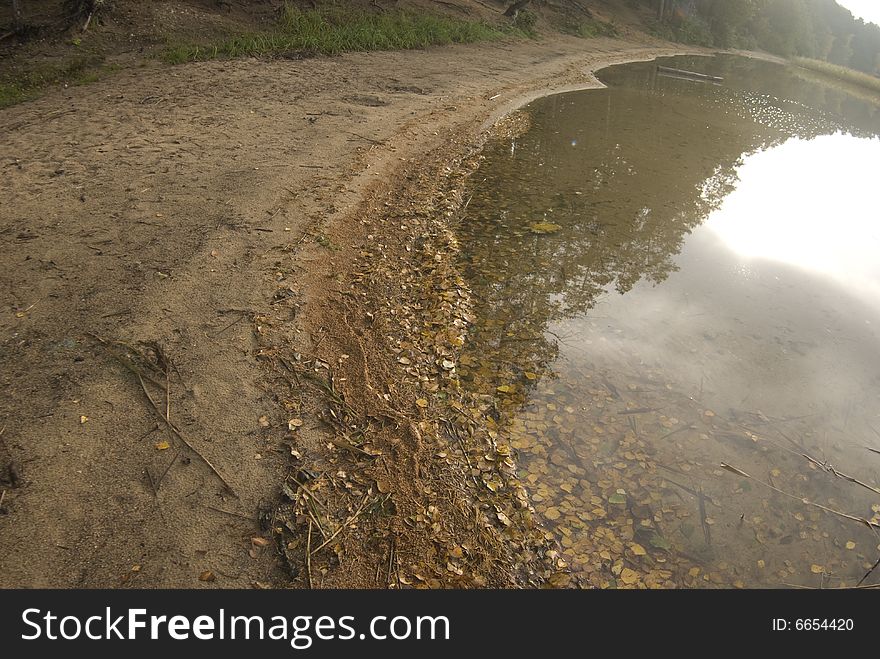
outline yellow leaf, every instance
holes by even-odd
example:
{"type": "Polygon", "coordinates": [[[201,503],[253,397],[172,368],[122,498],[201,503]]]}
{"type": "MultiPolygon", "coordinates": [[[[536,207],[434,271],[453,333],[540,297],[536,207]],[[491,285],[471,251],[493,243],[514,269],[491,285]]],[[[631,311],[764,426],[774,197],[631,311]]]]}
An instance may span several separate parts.
{"type": "Polygon", "coordinates": [[[497,387],[497,391],[501,393],[508,393],[514,390],[514,387],[510,385],[502,385],[497,387]]]}
{"type": "Polygon", "coordinates": [[[540,234],[550,234],[555,232],[562,228],[560,225],[554,223],[548,222],[539,222],[530,225],[530,229],[533,233],[540,234]]]}
{"type": "Polygon", "coordinates": [[[533,380],[537,379],[537,375],[535,373],[528,371],[524,371],[524,376],[529,380],[533,380]]]}
{"type": "Polygon", "coordinates": [[[761,559],[757,561],[757,566],[762,569],[765,568],[766,564],[764,560],[762,559],[761,559]]]}
{"type": "Polygon", "coordinates": [[[824,567],[816,564],[812,564],[810,568],[811,572],[815,574],[820,574],[824,572],[825,571],[824,567]]]}
{"type": "Polygon", "coordinates": [[[852,550],[856,547],[856,543],[852,541],[848,541],[846,544],[846,549],[851,550],[852,550]]]}
{"type": "Polygon", "coordinates": [[[89,417],[85,416],[86,415],[81,415],[80,418],[80,423],[83,424],[84,424],[89,421],[89,417]]]}
{"type": "Polygon", "coordinates": [[[647,553],[644,547],[637,543],[633,543],[629,545],[631,550],[636,556],[643,556],[647,553]]]}
{"type": "Polygon", "coordinates": [[[416,400],[416,404],[420,407],[422,408],[426,408],[428,407],[428,403],[427,399],[424,398],[420,398],[416,400]]]}
{"type": "Polygon", "coordinates": [[[629,568],[623,568],[620,574],[620,578],[623,583],[627,585],[633,585],[639,581],[639,574],[633,570],[629,568]]]}
{"type": "Polygon", "coordinates": [[[155,446],[156,449],[161,450],[166,450],[170,448],[170,446],[169,442],[165,440],[160,440],[162,441],[157,442],[155,446]]]}

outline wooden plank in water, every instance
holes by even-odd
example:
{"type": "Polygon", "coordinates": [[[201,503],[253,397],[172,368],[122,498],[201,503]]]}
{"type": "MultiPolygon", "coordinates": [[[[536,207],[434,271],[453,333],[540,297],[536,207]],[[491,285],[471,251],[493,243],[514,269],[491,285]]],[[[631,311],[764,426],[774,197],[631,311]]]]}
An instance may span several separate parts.
{"type": "Polygon", "coordinates": [[[658,65],[656,70],[660,71],[690,77],[714,81],[723,81],[722,77],[696,72],[658,65]]]}

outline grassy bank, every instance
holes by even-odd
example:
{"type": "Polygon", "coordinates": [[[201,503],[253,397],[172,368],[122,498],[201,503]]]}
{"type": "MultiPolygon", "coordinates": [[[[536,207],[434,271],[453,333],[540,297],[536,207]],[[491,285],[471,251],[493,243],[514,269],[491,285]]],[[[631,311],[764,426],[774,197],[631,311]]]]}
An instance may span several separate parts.
{"type": "Polygon", "coordinates": [[[826,75],[834,78],[875,92],[880,93],[880,78],[875,77],[865,73],[819,60],[803,58],[795,58],[791,61],[796,65],[806,69],[826,75]]]}
{"type": "Polygon", "coordinates": [[[496,40],[508,35],[529,36],[529,28],[513,26],[507,29],[501,29],[481,22],[469,21],[428,14],[418,14],[402,11],[372,13],[335,7],[331,8],[304,10],[286,7],[276,27],[271,31],[233,37],[216,44],[202,45],[179,45],[168,48],[163,54],[163,59],[170,63],[178,63],[245,56],[269,57],[286,56],[297,54],[333,54],[354,51],[415,49],[435,45],[496,40]]]}

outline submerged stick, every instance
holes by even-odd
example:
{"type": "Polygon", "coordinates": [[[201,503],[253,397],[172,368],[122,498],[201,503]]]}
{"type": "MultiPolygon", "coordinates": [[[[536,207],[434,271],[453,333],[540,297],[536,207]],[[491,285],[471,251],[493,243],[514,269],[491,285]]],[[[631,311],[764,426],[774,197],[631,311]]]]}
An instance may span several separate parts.
{"type": "Polygon", "coordinates": [[[870,520],[833,509],[823,505],[787,492],[757,478],[752,476],[741,470],[726,463],[721,463],[720,467],[739,476],[753,480],[778,493],[790,498],[797,500],[806,505],[815,507],[827,512],[864,525],[872,529],[880,528],[880,523],[874,522],[870,520]]]}

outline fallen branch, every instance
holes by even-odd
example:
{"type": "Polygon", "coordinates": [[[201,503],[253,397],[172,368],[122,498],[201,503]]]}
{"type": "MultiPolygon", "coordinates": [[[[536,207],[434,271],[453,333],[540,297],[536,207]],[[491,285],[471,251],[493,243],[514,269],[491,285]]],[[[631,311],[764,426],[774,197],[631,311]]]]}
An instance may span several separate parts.
{"type": "Polygon", "coordinates": [[[166,425],[171,432],[206,464],[224,485],[230,493],[237,497],[238,496],[234,489],[211,462],[206,456],[205,456],[186,439],[182,433],[163,413],[148,391],[141,375],[137,372],[138,381],[144,394],[148,400],[155,413],[166,425]]]}

